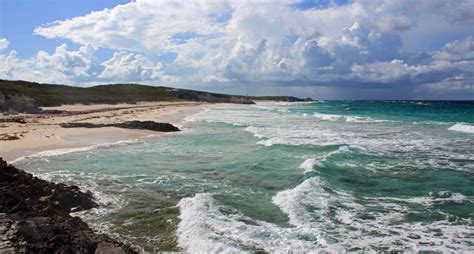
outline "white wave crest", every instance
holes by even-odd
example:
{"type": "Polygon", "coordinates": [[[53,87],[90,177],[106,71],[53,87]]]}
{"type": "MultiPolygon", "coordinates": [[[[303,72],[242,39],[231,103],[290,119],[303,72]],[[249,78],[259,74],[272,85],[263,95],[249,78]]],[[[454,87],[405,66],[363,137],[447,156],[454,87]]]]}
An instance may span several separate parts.
{"type": "Polygon", "coordinates": [[[298,167],[305,170],[304,173],[308,173],[308,172],[312,171],[313,168],[316,162],[317,161],[313,158],[309,158],[311,159],[307,159],[298,167]]]}
{"type": "Polygon", "coordinates": [[[340,115],[330,114],[314,113],[314,117],[316,117],[318,119],[326,121],[335,121],[339,120],[344,119],[344,116],[340,115]]]}
{"type": "Polygon", "coordinates": [[[446,190],[435,194],[431,193],[426,197],[408,198],[410,199],[355,197],[350,193],[331,188],[318,177],[311,177],[292,189],[287,189],[276,194],[272,200],[280,209],[288,215],[290,223],[301,229],[306,229],[319,235],[319,242],[323,242],[328,236],[331,241],[326,242],[328,249],[345,250],[354,248],[366,251],[375,251],[374,247],[393,248],[409,252],[430,251],[452,252],[454,250],[461,252],[473,251],[472,246],[472,240],[468,237],[474,233],[472,228],[445,220],[436,221],[430,224],[404,222],[405,217],[412,211],[406,203],[416,203],[428,207],[440,202],[455,202],[459,203],[467,201],[466,197],[459,193],[452,193],[446,190]],[[361,198],[369,202],[363,206],[357,201],[361,198]],[[438,236],[436,232],[441,232],[443,237],[438,236]],[[376,236],[369,232],[377,232],[376,236]]]}
{"type": "Polygon", "coordinates": [[[419,197],[403,198],[388,197],[368,198],[365,199],[372,200],[392,201],[419,204],[428,207],[438,204],[448,202],[453,202],[458,203],[469,202],[474,203],[474,199],[466,197],[466,196],[460,193],[453,192],[449,191],[440,191],[436,193],[431,192],[426,196],[419,197]]]}
{"type": "Polygon", "coordinates": [[[180,211],[180,222],[177,229],[178,245],[184,249],[187,253],[251,253],[262,249],[266,252],[275,253],[290,253],[295,250],[315,250],[326,249],[314,239],[302,239],[303,235],[307,237],[312,234],[309,232],[304,232],[297,228],[284,228],[267,222],[255,220],[245,216],[236,214],[226,215],[219,211],[219,206],[210,193],[200,193],[192,197],[182,199],[178,204],[180,211]]]}
{"type": "Polygon", "coordinates": [[[184,122],[192,122],[197,121],[198,118],[210,111],[210,109],[205,109],[195,114],[190,115],[185,117],[184,120],[184,122]]]}
{"type": "Polygon", "coordinates": [[[468,133],[474,133],[474,126],[464,123],[457,123],[454,125],[447,129],[453,131],[468,133]]]}
{"type": "Polygon", "coordinates": [[[263,110],[274,111],[285,113],[290,111],[285,107],[274,105],[266,105],[268,106],[260,105],[253,105],[250,107],[259,109],[263,110]]]}
{"type": "Polygon", "coordinates": [[[344,121],[350,123],[377,123],[392,122],[388,120],[374,119],[369,117],[349,116],[340,115],[334,114],[330,114],[314,113],[314,117],[321,120],[326,121],[344,121]]]}
{"type": "Polygon", "coordinates": [[[249,127],[245,128],[245,131],[252,133],[255,137],[260,138],[264,138],[264,135],[260,134],[259,135],[258,128],[254,126],[247,126],[249,127]]]}

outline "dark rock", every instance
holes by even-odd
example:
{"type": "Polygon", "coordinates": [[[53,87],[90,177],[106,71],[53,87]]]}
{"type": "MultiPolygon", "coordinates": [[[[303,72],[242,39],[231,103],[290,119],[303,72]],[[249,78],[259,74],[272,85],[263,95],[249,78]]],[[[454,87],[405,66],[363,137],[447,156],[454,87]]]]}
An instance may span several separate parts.
{"type": "Polygon", "coordinates": [[[39,113],[46,115],[54,115],[67,114],[68,112],[63,110],[49,109],[47,110],[41,110],[41,112],[39,113]]]}
{"type": "Polygon", "coordinates": [[[178,128],[171,124],[167,123],[162,123],[151,121],[129,121],[125,122],[116,124],[112,124],[113,127],[125,128],[134,129],[141,129],[157,131],[164,132],[171,132],[180,131],[179,128],[178,128]]]}
{"type": "Polygon", "coordinates": [[[151,121],[129,121],[121,123],[105,124],[81,123],[67,123],[59,125],[64,128],[93,128],[110,127],[114,127],[132,129],[139,129],[156,131],[163,132],[171,132],[180,131],[178,128],[171,124],[167,123],[162,123],[151,121]]]}
{"type": "Polygon", "coordinates": [[[81,192],[77,186],[67,186],[63,184],[58,184],[45,181],[31,175],[10,165],[6,165],[3,160],[0,166],[0,212],[8,212],[12,209],[19,210],[23,210],[27,207],[38,209],[42,209],[49,206],[69,213],[73,207],[76,211],[87,210],[98,206],[93,199],[92,193],[88,192],[81,192]],[[23,204],[18,203],[23,202],[23,204]]]}
{"type": "Polygon", "coordinates": [[[60,124],[61,127],[66,128],[96,128],[107,127],[107,125],[103,124],[84,123],[63,123],[65,124],[60,124]]]}
{"type": "Polygon", "coordinates": [[[7,117],[0,119],[0,122],[13,122],[22,124],[26,124],[27,123],[24,117],[20,117],[17,116],[13,117],[7,117]]]}
{"type": "Polygon", "coordinates": [[[14,135],[4,134],[0,134],[0,141],[9,141],[21,139],[18,136],[14,135]]]}
{"type": "Polygon", "coordinates": [[[6,237],[0,238],[0,253],[7,251],[13,253],[138,253],[134,249],[107,236],[96,234],[78,217],[73,217],[68,213],[73,209],[79,211],[93,208],[98,206],[95,202],[90,192],[81,192],[77,186],[68,186],[45,181],[37,178],[8,164],[0,158],[0,229],[6,237]]]}
{"type": "Polygon", "coordinates": [[[24,95],[10,94],[6,94],[0,93],[0,112],[17,113],[27,113],[36,114],[40,112],[41,110],[35,100],[30,97],[24,95]]]}

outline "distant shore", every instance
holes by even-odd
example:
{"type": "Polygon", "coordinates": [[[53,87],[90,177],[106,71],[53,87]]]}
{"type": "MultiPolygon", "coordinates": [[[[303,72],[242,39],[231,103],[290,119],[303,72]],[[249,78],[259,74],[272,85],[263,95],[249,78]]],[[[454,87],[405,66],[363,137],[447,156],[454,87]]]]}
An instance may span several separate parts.
{"type": "Polygon", "coordinates": [[[65,105],[57,107],[43,107],[43,114],[0,114],[0,153],[7,161],[12,162],[22,157],[29,156],[42,152],[52,150],[81,148],[122,141],[138,139],[150,136],[162,135],[166,133],[157,131],[126,129],[113,127],[95,128],[62,128],[59,124],[76,123],[111,124],[134,120],[145,121],[166,122],[180,127],[185,118],[208,108],[227,105],[198,102],[143,102],[145,103],[108,105],[104,104],[82,105],[65,105]]]}

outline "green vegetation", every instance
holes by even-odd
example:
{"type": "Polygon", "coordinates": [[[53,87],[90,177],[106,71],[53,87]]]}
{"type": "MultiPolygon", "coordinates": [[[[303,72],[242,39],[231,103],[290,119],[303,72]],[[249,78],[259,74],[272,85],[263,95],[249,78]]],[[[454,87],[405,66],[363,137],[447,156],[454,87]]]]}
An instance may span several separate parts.
{"type": "Polygon", "coordinates": [[[139,101],[177,101],[181,100],[171,92],[169,88],[161,87],[156,87],[128,84],[104,85],[87,88],[71,87],[73,86],[41,84],[23,81],[12,81],[0,80],[0,92],[6,95],[23,95],[34,99],[39,106],[58,106],[64,104],[94,104],[101,103],[106,104],[129,103],[135,103],[139,101]]]}
{"type": "Polygon", "coordinates": [[[158,101],[198,101],[216,103],[229,103],[252,104],[254,100],[296,101],[302,101],[299,98],[283,96],[254,97],[213,93],[183,89],[179,89],[164,87],[158,87],[133,84],[124,84],[102,85],[85,88],[61,85],[42,84],[24,81],[18,81],[0,80],[0,112],[13,109],[17,112],[35,112],[34,107],[60,106],[66,104],[107,104],[130,103],[158,101]]]}

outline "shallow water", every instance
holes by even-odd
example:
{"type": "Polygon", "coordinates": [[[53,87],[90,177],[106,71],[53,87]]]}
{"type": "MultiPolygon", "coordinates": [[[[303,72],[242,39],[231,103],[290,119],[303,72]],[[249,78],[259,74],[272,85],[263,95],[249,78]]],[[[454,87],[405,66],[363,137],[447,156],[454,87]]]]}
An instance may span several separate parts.
{"type": "Polygon", "coordinates": [[[116,233],[149,251],[182,249],[191,252],[291,252],[329,251],[333,252],[397,250],[412,251],[429,250],[474,252],[474,102],[348,101],[309,102],[245,106],[208,110],[192,117],[183,126],[183,132],[137,141],[84,149],[43,153],[36,157],[17,161],[16,165],[44,178],[77,185],[93,190],[102,206],[98,209],[80,214],[100,230],[116,233]]]}

